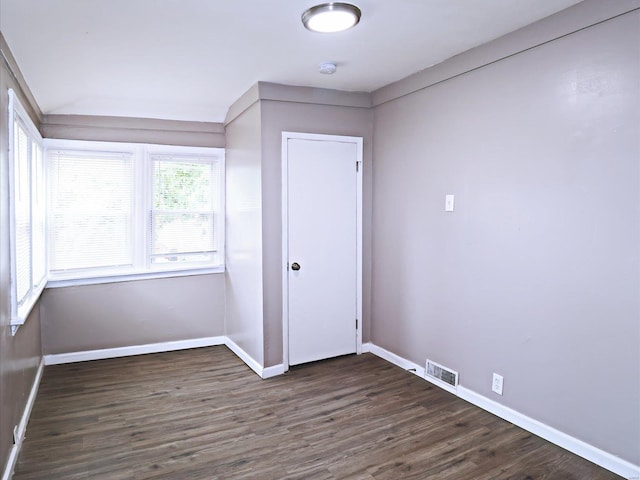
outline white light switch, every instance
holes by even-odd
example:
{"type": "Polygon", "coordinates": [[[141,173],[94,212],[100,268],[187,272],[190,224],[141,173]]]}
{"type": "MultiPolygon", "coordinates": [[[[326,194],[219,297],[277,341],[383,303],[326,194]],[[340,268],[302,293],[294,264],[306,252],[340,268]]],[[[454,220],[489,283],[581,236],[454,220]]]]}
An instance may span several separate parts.
{"type": "Polygon", "coordinates": [[[452,194],[447,194],[445,197],[445,211],[449,212],[453,212],[454,210],[454,195],[452,194]]]}

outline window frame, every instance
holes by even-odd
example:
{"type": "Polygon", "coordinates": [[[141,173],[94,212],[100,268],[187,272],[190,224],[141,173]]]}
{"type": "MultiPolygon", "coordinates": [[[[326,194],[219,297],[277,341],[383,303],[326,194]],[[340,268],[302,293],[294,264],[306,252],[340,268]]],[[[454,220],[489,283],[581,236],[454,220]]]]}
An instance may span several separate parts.
{"type": "Polygon", "coordinates": [[[13,89],[8,89],[8,134],[9,194],[9,235],[10,257],[10,320],[11,332],[14,336],[19,327],[24,324],[34,308],[47,284],[46,218],[46,202],[34,202],[35,197],[46,198],[46,171],[44,167],[44,153],[43,138],[33,122],[13,89]],[[18,298],[18,263],[17,252],[18,246],[16,212],[17,203],[15,126],[18,123],[27,135],[27,182],[29,193],[28,222],[30,232],[29,239],[29,287],[23,298],[18,298]],[[34,272],[36,268],[36,258],[37,254],[34,248],[36,232],[34,228],[34,219],[37,213],[36,205],[40,205],[45,209],[42,213],[44,222],[43,237],[40,241],[44,249],[40,253],[45,265],[38,265],[40,271],[45,273],[40,279],[34,279],[34,272]],[[38,170],[37,162],[40,162],[41,181],[39,185],[35,175],[38,170]]]}
{"type": "MultiPolygon", "coordinates": [[[[174,146],[151,144],[136,144],[117,142],[103,142],[49,139],[44,139],[45,167],[48,179],[52,177],[50,155],[50,151],[99,152],[131,152],[133,156],[133,211],[131,241],[133,267],[124,269],[98,268],[69,271],[63,273],[50,271],[50,261],[47,266],[49,288],[119,282],[146,279],[187,276],[225,272],[224,246],[225,242],[224,224],[225,208],[225,153],[224,148],[174,146]],[[159,268],[150,264],[149,253],[151,228],[149,214],[153,207],[152,174],[152,155],[166,155],[206,157],[219,164],[220,175],[218,193],[220,197],[220,211],[213,214],[217,217],[215,225],[220,233],[218,240],[219,263],[215,265],[186,265],[182,267],[159,268]]],[[[47,198],[50,206],[51,185],[47,184],[47,198]]],[[[52,214],[47,208],[47,218],[52,214]]],[[[52,244],[50,240],[46,243],[52,248],[52,244]]],[[[211,185],[214,192],[217,186],[211,185]]]]}
{"type": "Polygon", "coordinates": [[[45,139],[45,167],[47,171],[47,217],[48,221],[47,244],[49,248],[47,270],[50,280],[65,279],[76,279],[95,276],[96,271],[102,272],[100,276],[122,275],[133,271],[135,267],[134,249],[136,212],[135,197],[136,155],[135,149],[128,145],[98,142],[85,142],[61,140],[51,140],[45,139]],[[57,271],[52,271],[52,265],[56,258],[52,248],[54,242],[52,238],[54,223],[51,219],[52,215],[52,210],[55,206],[52,201],[53,189],[52,185],[58,178],[54,172],[52,166],[56,152],[62,152],[71,158],[76,157],[80,159],[84,156],[103,159],[106,161],[120,157],[129,158],[131,165],[131,205],[129,223],[131,234],[131,242],[132,252],[131,263],[129,267],[114,266],[87,267],[57,271]],[[68,148],[48,147],[49,144],[61,144],[68,145],[68,148]],[[94,144],[97,148],[86,148],[94,144]]]}
{"type": "MultiPolygon", "coordinates": [[[[163,271],[179,271],[185,269],[178,266],[166,265],[163,269],[161,264],[152,262],[152,242],[153,228],[152,223],[153,213],[157,211],[154,207],[154,162],[160,157],[178,157],[174,159],[166,158],[161,161],[180,163],[186,160],[193,163],[213,166],[216,162],[209,159],[210,155],[206,155],[207,151],[194,148],[179,151],[172,147],[153,145],[145,149],[145,161],[147,185],[147,198],[145,214],[145,219],[147,223],[145,227],[145,259],[146,267],[150,272],[163,271]]],[[[212,202],[216,192],[219,197],[214,201],[218,206],[218,211],[212,209],[214,233],[218,233],[218,248],[212,251],[220,260],[219,264],[224,266],[224,218],[225,214],[224,205],[225,198],[224,179],[224,160],[218,161],[219,181],[222,186],[217,192],[213,184],[211,186],[212,202]]],[[[204,211],[191,210],[190,213],[204,214],[204,211]]],[[[194,262],[192,268],[197,268],[198,263],[194,262]]],[[[200,265],[207,265],[201,261],[200,265]]]]}

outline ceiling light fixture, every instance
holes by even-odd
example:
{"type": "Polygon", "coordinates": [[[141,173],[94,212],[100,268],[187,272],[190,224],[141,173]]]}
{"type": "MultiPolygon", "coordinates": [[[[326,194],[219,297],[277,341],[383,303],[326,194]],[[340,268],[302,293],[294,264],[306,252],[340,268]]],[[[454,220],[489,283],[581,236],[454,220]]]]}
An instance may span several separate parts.
{"type": "Polygon", "coordinates": [[[312,31],[324,33],[330,33],[343,31],[353,27],[360,21],[361,15],[361,11],[357,6],[347,3],[331,2],[314,6],[305,11],[302,16],[302,21],[305,27],[312,31]]]}

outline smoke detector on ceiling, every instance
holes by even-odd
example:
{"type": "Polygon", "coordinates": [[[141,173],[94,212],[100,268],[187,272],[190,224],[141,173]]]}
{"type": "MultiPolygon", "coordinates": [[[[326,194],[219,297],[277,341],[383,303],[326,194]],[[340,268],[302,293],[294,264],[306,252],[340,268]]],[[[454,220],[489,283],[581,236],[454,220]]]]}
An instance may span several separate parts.
{"type": "Polygon", "coordinates": [[[337,68],[336,64],[331,62],[324,62],[326,63],[321,63],[319,66],[319,72],[323,74],[333,74],[336,72],[337,68]]]}

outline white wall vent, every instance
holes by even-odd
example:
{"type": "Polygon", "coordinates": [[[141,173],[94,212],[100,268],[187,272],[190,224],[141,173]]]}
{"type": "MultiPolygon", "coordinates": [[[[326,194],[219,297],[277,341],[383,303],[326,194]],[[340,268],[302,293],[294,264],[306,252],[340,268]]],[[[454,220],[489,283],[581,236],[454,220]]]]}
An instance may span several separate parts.
{"type": "Polygon", "coordinates": [[[455,388],[458,384],[458,372],[452,370],[428,359],[427,359],[425,372],[426,376],[436,379],[449,385],[455,388]]]}

